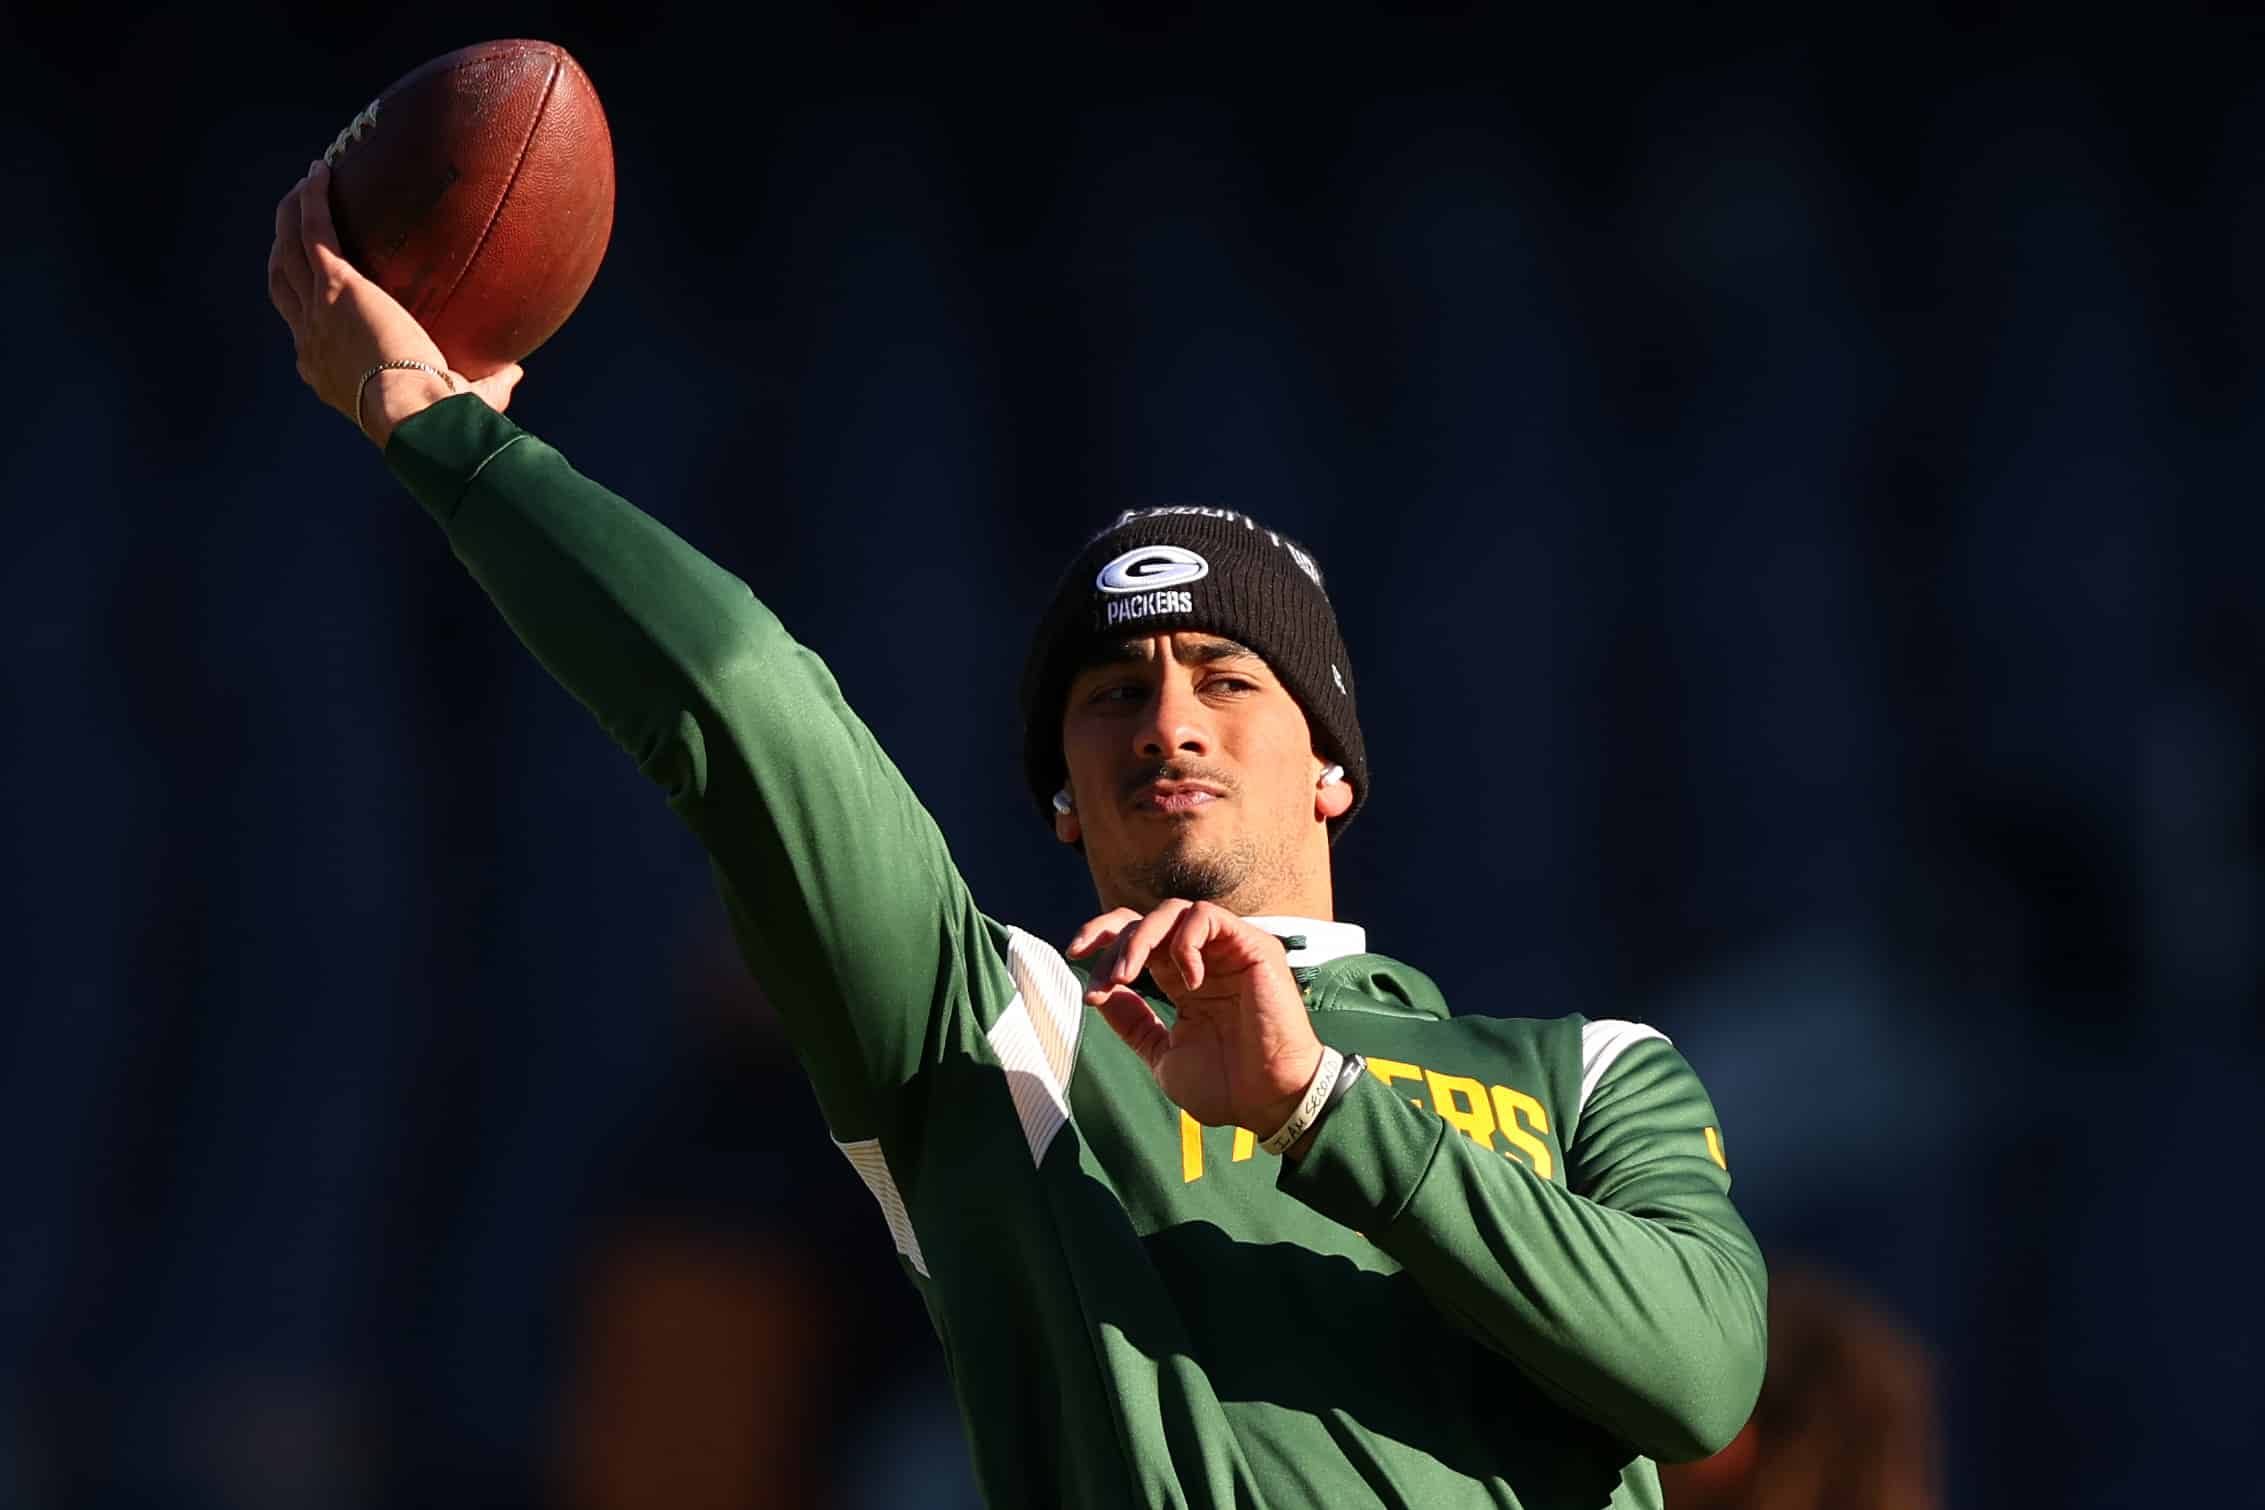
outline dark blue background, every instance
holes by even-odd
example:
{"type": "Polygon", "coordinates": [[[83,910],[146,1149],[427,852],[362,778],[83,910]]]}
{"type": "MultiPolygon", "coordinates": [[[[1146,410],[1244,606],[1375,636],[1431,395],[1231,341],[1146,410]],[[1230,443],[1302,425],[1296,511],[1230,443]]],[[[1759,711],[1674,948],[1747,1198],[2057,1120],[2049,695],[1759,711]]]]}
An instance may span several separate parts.
{"type": "MultiPolygon", "coordinates": [[[[2265,32],[2252,20],[2158,11],[2089,29],[2057,9],[1978,9],[1823,25],[1435,9],[1420,17],[1127,8],[979,19],[892,5],[726,20],[650,5],[399,12],[13,11],[3,133],[8,844],[16,877],[0,1091],[0,1502],[35,1504],[527,1503],[548,1494],[577,1264],[625,1210],[809,1244],[859,1312],[827,1390],[918,1414],[937,1391],[934,1346],[869,1206],[735,981],[701,856],[615,750],[521,652],[366,446],[300,389],[261,278],[274,200],[371,94],[424,57],[491,35],[547,35],[581,57],[610,107],[621,181],[613,250],[580,314],[531,364],[514,415],[745,577],[826,660],[939,819],[988,909],[1060,938],[1091,892],[1027,809],[1011,692],[1027,629],[1068,551],[1118,506],[1195,500],[1247,510],[1317,549],[1355,654],[1375,795],[1339,850],[1340,911],[1474,1012],[1646,1017],[1678,1039],[1720,1103],[1741,1203],[1774,1259],[1815,1258],[1875,1294],[1934,1350],[1955,1505],[2250,1504],[2265,1395],[2255,1297],[2265,627],[2255,457],[2265,422],[2265,32]]],[[[845,1415],[838,1454],[900,1432],[845,1415]]]]}

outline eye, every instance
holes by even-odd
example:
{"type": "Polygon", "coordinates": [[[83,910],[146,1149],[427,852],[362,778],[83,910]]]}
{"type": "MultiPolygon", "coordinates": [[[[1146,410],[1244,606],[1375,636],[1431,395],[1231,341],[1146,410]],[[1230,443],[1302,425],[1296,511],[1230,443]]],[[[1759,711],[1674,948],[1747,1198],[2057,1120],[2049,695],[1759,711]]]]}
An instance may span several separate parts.
{"type": "Polygon", "coordinates": [[[1099,684],[1088,693],[1085,700],[1090,705],[1122,705],[1135,702],[1145,697],[1147,688],[1140,683],[1129,680],[1099,684]]]}
{"type": "Polygon", "coordinates": [[[1206,691],[1255,692],[1261,690],[1259,684],[1252,678],[1237,673],[1227,672],[1208,677],[1204,684],[1206,691]]]}

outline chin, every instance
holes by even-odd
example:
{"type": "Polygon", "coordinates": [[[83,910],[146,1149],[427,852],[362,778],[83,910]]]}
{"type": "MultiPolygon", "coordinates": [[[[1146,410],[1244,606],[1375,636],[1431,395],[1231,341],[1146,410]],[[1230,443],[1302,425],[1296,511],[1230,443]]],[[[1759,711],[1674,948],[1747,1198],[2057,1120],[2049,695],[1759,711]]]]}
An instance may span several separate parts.
{"type": "Polygon", "coordinates": [[[1250,876],[1252,857],[1234,846],[1203,846],[1190,841],[1195,837],[1182,828],[1171,842],[1152,855],[1125,868],[1129,878],[1139,891],[1159,902],[1167,898],[1219,902],[1241,890],[1250,876]]]}

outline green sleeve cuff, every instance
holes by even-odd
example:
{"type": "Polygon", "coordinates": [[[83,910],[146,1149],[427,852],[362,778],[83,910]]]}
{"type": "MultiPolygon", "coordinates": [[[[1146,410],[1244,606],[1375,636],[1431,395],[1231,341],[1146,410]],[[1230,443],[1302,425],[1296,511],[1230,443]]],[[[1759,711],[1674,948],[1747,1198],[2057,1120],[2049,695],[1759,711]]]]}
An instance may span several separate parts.
{"type": "Polygon", "coordinates": [[[475,394],[460,394],[435,403],[396,426],[383,453],[387,466],[438,522],[447,526],[481,471],[502,452],[528,436],[475,394]]]}
{"type": "Polygon", "coordinates": [[[1315,1130],[1304,1154],[1297,1160],[1283,1159],[1276,1187],[1330,1219],[1374,1237],[1388,1229],[1408,1205],[1451,1129],[1443,1119],[1421,1114],[1407,1104],[1388,1083],[1366,1073],[1355,1082],[1315,1130]]]}

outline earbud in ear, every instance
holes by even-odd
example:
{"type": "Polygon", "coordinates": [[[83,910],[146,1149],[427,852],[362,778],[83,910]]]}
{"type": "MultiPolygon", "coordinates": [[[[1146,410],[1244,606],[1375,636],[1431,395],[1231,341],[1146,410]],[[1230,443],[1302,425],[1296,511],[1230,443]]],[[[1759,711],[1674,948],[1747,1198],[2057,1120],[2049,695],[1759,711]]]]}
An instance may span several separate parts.
{"type": "Polygon", "coordinates": [[[1340,782],[1344,780],[1344,770],[1342,766],[1337,764],[1329,764],[1322,770],[1317,781],[1317,787],[1325,787],[1340,782]]]}
{"type": "Polygon", "coordinates": [[[1052,806],[1055,813],[1061,816],[1068,816],[1072,814],[1074,808],[1074,804],[1066,789],[1056,791],[1052,798],[1052,806]]]}

